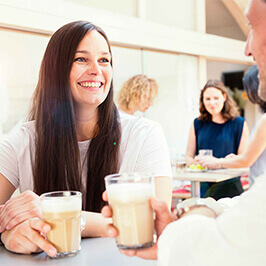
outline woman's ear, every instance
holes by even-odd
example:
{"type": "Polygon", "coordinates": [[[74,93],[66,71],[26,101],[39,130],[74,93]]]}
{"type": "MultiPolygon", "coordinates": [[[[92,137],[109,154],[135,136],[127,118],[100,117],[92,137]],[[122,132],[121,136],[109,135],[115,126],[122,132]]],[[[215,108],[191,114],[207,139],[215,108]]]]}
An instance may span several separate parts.
{"type": "Polygon", "coordinates": [[[224,102],[225,102],[227,98],[227,95],[225,93],[223,94],[224,102]]]}

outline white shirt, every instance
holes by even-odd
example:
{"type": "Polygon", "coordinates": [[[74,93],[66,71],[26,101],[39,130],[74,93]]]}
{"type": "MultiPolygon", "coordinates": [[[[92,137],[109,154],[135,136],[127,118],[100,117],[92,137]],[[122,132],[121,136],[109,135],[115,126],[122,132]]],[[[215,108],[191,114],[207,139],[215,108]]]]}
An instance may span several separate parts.
{"type": "MultiPolygon", "coordinates": [[[[157,123],[144,118],[138,118],[125,114],[120,114],[122,130],[122,136],[120,150],[120,158],[121,166],[119,172],[139,172],[152,173],[156,176],[171,176],[171,169],[169,155],[167,145],[161,126],[157,123]]],[[[23,124],[21,127],[11,132],[9,136],[0,146],[0,172],[12,183],[15,188],[19,188],[21,193],[27,190],[33,190],[33,183],[32,164],[34,160],[35,142],[35,127],[34,120],[23,124]]],[[[84,165],[84,159],[91,140],[78,142],[81,161],[81,165],[84,165]]],[[[86,184],[86,167],[83,167],[82,174],[84,184],[86,184]]]]}
{"type": "MultiPolygon", "coordinates": [[[[255,180],[258,175],[259,177],[262,173],[266,172],[266,149],[264,149],[264,150],[261,154],[253,164],[250,168],[249,175],[249,183],[250,187],[253,185],[255,180]]],[[[253,137],[255,129],[256,129],[258,122],[253,129],[250,136],[250,141],[252,137],[253,137]]]]}
{"type": "Polygon", "coordinates": [[[239,266],[266,265],[266,173],[257,178],[255,183],[250,190],[242,194],[237,200],[231,199],[236,203],[215,219],[206,217],[202,215],[190,215],[168,225],[160,237],[158,243],[158,264],[161,266],[179,265],[186,266],[239,266]]]}

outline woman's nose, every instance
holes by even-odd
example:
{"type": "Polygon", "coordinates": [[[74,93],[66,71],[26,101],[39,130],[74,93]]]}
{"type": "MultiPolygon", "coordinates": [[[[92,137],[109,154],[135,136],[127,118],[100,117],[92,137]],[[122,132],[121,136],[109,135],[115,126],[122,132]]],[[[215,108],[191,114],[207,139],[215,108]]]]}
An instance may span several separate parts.
{"type": "Polygon", "coordinates": [[[88,68],[87,70],[89,74],[95,75],[99,75],[101,72],[101,70],[99,66],[98,62],[91,62],[88,64],[88,68]]]}

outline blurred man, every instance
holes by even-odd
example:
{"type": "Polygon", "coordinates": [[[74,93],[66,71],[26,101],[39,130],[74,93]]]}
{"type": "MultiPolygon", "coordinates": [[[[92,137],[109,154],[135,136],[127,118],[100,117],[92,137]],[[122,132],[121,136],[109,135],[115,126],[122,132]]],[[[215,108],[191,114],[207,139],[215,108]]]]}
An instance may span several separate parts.
{"type": "Polygon", "coordinates": [[[245,52],[246,56],[253,56],[253,57],[257,64],[259,69],[259,80],[260,78],[259,96],[266,102],[266,0],[253,0],[250,1],[247,9],[246,16],[249,21],[251,28],[248,37],[245,52]]]}
{"type": "MultiPolygon", "coordinates": [[[[165,203],[152,199],[150,204],[156,213],[156,230],[159,241],[152,247],[148,249],[137,251],[120,251],[129,256],[136,256],[147,259],[158,259],[159,265],[163,266],[176,265],[180,265],[184,266],[188,265],[221,266],[236,266],[265,265],[266,259],[266,172],[260,177],[258,177],[255,183],[249,191],[238,197],[231,199],[222,199],[220,203],[229,206],[227,210],[221,213],[217,209],[214,202],[211,204],[201,205],[208,202],[203,200],[200,204],[188,205],[179,214],[178,221],[174,221],[169,212],[165,203]]],[[[248,56],[252,56],[256,61],[259,68],[259,77],[260,81],[259,94],[262,99],[266,101],[266,0],[250,0],[246,14],[251,26],[251,30],[248,37],[245,53],[248,56]]],[[[108,231],[109,236],[113,237],[117,235],[117,230],[109,224],[108,231]]],[[[104,216],[111,217],[111,209],[106,206],[102,211],[104,216]]],[[[107,199],[106,192],[103,197],[107,199]]]]}

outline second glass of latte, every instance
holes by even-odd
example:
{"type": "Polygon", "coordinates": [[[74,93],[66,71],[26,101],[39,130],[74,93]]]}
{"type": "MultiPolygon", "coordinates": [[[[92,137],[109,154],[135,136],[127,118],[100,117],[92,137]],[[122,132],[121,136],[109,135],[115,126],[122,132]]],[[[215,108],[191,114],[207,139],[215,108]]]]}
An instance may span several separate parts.
{"type": "Polygon", "coordinates": [[[133,249],[135,250],[149,247],[154,244],[154,214],[150,204],[149,200],[154,194],[154,183],[151,175],[134,173],[130,174],[122,173],[124,174],[116,174],[107,176],[105,180],[108,197],[108,201],[113,213],[113,222],[118,231],[118,235],[116,239],[117,245],[120,249],[133,249]]]}

